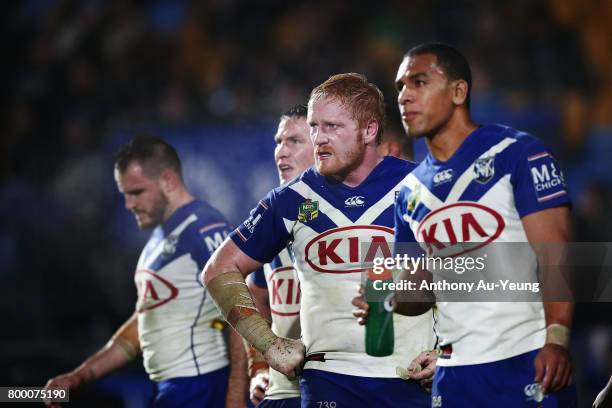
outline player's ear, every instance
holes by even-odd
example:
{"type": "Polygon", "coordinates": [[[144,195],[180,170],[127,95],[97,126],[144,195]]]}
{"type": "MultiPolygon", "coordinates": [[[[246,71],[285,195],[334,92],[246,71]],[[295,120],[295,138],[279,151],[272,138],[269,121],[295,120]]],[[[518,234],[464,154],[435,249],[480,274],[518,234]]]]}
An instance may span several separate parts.
{"type": "Polygon", "coordinates": [[[177,188],[179,180],[177,174],[173,171],[169,169],[165,169],[160,175],[158,180],[160,185],[161,190],[166,194],[167,194],[173,191],[177,188]]]}
{"type": "Polygon", "coordinates": [[[376,137],[378,133],[379,128],[379,124],[377,120],[373,119],[371,119],[366,126],[365,131],[364,144],[376,143],[376,137]]]}
{"type": "Polygon", "coordinates": [[[452,98],[454,105],[460,105],[464,104],[467,98],[468,94],[468,83],[464,80],[460,79],[458,80],[452,81],[451,86],[452,98]]]}

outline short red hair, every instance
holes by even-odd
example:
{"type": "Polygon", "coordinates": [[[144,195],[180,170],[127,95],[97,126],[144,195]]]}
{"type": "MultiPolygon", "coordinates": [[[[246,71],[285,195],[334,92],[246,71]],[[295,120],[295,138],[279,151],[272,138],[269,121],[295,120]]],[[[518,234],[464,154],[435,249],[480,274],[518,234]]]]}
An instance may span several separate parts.
{"type": "Polygon", "coordinates": [[[349,111],[353,119],[356,120],[361,128],[365,128],[371,120],[377,120],[379,127],[376,137],[376,143],[380,144],[383,134],[383,130],[385,126],[385,113],[384,96],[377,86],[369,82],[365,76],[357,73],[344,73],[332,76],[324,82],[313,89],[310,95],[309,104],[309,108],[313,102],[327,98],[331,98],[339,101],[342,106],[349,111]]]}

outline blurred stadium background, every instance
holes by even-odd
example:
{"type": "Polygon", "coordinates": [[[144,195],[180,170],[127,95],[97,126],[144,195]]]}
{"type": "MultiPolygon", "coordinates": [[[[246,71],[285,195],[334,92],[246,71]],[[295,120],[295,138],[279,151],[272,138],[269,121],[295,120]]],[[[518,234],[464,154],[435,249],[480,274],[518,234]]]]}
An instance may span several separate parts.
{"type": "MultiPolygon", "coordinates": [[[[438,40],[454,43],[469,57],[474,73],[472,111],[479,123],[498,122],[531,132],[545,140],[561,160],[573,196],[576,241],[611,241],[612,219],[609,214],[612,190],[612,1],[564,0],[458,1],[426,0],[362,2],[344,0],[296,1],[170,1],[85,0],[79,1],[26,0],[3,5],[3,117],[0,144],[0,362],[0,385],[42,385],[50,376],[72,368],[104,343],[134,308],[133,268],[148,233],[138,231],[132,216],[126,212],[112,177],[112,153],[137,132],[158,134],[176,145],[185,164],[186,182],[198,195],[224,211],[229,220],[238,224],[263,194],[278,183],[273,163],[273,137],[279,112],[306,99],[310,89],[336,72],[363,72],[383,90],[390,107],[395,107],[394,74],[405,50],[421,41],[438,40]]],[[[612,308],[606,303],[579,303],[572,342],[581,406],[589,406],[611,371],[612,308]]],[[[151,389],[138,362],[75,396],[83,406],[141,406],[151,389]]],[[[416,145],[416,160],[423,158],[424,146],[416,145]]]]}

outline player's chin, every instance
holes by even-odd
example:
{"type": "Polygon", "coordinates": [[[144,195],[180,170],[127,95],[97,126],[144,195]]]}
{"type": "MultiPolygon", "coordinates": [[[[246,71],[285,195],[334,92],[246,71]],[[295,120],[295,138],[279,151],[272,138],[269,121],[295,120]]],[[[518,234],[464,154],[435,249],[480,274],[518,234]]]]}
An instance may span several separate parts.
{"type": "Polygon", "coordinates": [[[418,138],[423,137],[425,133],[421,127],[412,125],[414,126],[409,126],[405,129],[409,137],[414,138],[418,138]]]}
{"type": "Polygon", "coordinates": [[[415,120],[406,127],[405,128],[405,129],[407,133],[410,137],[417,138],[422,137],[430,132],[429,126],[421,121],[419,121],[415,120]]]}
{"type": "Polygon", "coordinates": [[[280,173],[280,174],[279,178],[281,182],[281,184],[285,184],[297,177],[300,173],[296,171],[287,171],[280,173]]]}
{"type": "Polygon", "coordinates": [[[316,164],[317,172],[323,176],[331,176],[335,174],[336,170],[336,166],[334,166],[326,160],[327,161],[319,161],[317,160],[316,164]]]}
{"type": "Polygon", "coordinates": [[[156,225],[155,224],[151,219],[147,218],[137,218],[136,220],[139,228],[142,229],[149,229],[156,225]]]}

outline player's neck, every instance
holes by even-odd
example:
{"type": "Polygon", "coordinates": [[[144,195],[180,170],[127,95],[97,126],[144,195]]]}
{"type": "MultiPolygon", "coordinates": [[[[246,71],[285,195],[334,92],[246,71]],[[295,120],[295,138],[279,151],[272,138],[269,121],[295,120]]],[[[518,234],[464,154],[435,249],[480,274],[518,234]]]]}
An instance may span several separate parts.
{"type": "Polygon", "coordinates": [[[168,205],[165,212],[164,222],[168,220],[175,212],[179,208],[189,203],[195,199],[195,198],[187,189],[183,187],[178,189],[172,193],[171,197],[168,197],[168,205]]]}
{"type": "Polygon", "coordinates": [[[375,148],[371,149],[367,148],[362,162],[345,176],[334,177],[345,185],[352,188],[360,185],[369,175],[373,170],[383,159],[383,157],[378,155],[375,148]]]}
{"type": "Polygon", "coordinates": [[[457,112],[450,120],[432,136],[426,138],[426,143],[431,154],[439,161],[447,161],[461,145],[464,141],[478,126],[472,120],[468,113],[457,112]]]}

